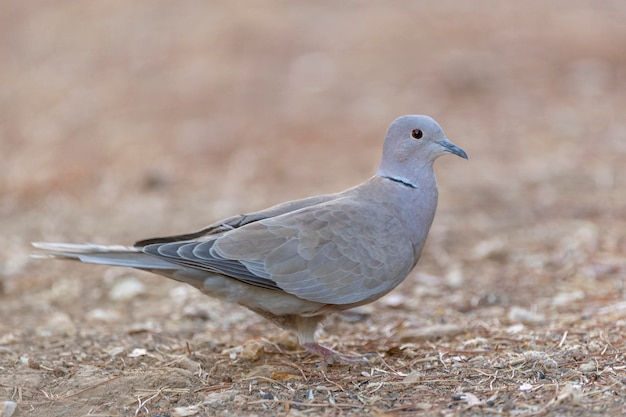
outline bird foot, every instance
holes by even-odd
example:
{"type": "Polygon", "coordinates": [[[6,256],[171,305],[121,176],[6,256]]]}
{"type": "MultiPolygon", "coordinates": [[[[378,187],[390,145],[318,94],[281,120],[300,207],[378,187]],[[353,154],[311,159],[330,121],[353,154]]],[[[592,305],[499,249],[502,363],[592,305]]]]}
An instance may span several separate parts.
{"type": "Polygon", "coordinates": [[[370,365],[366,358],[373,355],[344,354],[333,350],[317,343],[304,343],[302,346],[308,353],[322,357],[328,364],[336,362],[347,364],[355,364],[370,365]]]}

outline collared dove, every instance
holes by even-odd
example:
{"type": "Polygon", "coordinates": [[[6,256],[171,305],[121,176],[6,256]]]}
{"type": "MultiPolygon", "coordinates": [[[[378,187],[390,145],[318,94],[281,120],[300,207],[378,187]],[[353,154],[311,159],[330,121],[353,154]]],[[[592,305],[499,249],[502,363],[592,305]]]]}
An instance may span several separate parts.
{"type": "Polygon", "coordinates": [[[436,210],[438,193],[433,167],[435,159],[448,152],[467,159],[467,154],[448,140],[438,123],[427,115],[401,116],[389,125],[384,143],[382,158],[377,174],[365,182],[341,192],[286,202],[258,212],[236,216],[219,221],[195,233],[143,240],[132,246],[102,246],[87,244],[33,243],[45,256],[77,260],[88,263],[130,267],[148,271],[192,285],[208,295],[245,306],[281,327],[296,332],[302,347],[329,360],[350,361],[354,355],[343,355],[317,343],[315,337],[316,330],[325,315],[369,303],[385,295],[402,282],[416,264],[420,256],[436,210]]]}

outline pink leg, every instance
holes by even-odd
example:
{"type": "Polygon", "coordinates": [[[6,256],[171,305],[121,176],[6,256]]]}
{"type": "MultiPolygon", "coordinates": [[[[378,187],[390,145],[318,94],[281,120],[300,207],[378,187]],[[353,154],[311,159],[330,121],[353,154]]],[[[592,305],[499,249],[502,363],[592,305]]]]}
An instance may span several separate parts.
{"type": "Polygon", "coordinates": [[[322,357],[326,362],[331,363],[336,362],[348,364],[352,364],[357,363],[367,365],[369,364],[365,356],[361,355],[343,354],[321,345],[315,341],[315,334],[317,327],[323,316],[290,316],[290,327],[297,330],[299,342],[304,349],[311,354],[322,357]]]}
{"type": "Polygon", "coordinates": [[[349,354],[345,354],[338,352],[314,342],[309,343],[304,343],[302,346],[305,350],[311,354],[316,355],[321,357],[329,363],[338,362],[346,364],[352,364],[356,363],[368,365],[369,363],[364,355],[349,354]]]}

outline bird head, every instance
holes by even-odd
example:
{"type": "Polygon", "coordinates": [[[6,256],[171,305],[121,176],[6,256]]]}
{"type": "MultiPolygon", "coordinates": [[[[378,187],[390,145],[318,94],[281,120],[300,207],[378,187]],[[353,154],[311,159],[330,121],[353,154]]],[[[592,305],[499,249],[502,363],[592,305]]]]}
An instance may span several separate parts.
{"type": "Polygon", "coordinates": [[[383,149],[383,155],[378,175],[406,180],[411,183],[418,182],[416,177],[423,167],[431,167],[433,163],[439,156],[449,153],[454,154],[467,160],[468,156],[465,151],[448,140],[439,124],[429,116],[421,115],[406,115],[398,118],[392,122],[387,131],[383,149]]]}

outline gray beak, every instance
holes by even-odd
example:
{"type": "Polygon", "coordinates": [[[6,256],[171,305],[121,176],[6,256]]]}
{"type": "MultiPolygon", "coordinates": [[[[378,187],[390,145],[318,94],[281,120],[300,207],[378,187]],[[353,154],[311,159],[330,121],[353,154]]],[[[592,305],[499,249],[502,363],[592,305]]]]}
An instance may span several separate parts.
{"type": "Polygon", "coordinates": [[[438,143],[448,152],[454,154],[462,158],[467,159],[468,159],[467,153],[462,149],[446,139],[438,143]]]}

